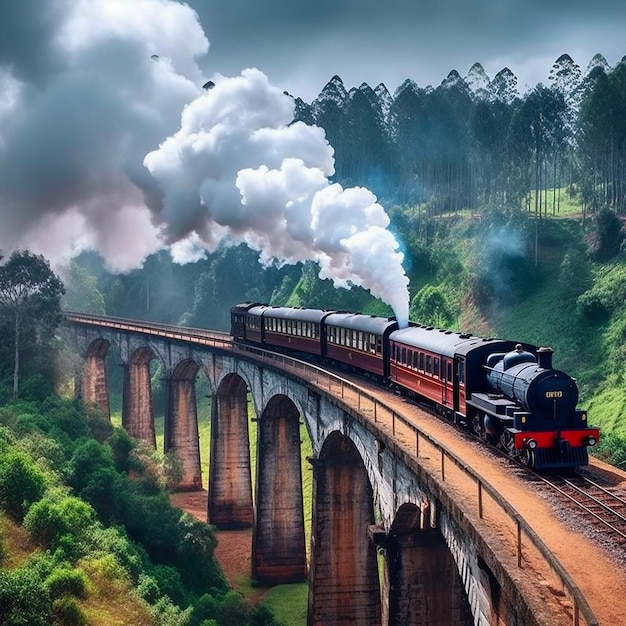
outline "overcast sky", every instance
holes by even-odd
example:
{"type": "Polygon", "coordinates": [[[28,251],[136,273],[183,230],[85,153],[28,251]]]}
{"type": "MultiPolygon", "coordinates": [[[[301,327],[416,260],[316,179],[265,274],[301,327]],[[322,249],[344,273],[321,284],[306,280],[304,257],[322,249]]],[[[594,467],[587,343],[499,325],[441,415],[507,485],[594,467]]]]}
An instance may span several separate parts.
{"type": "Polygon", "coordinates": [[[622,0],[320,0],[190,0],[189,5],[173,0],[0,0],[0,252],[29,248],[62,265],[85,249],[97,250],[111,269],[124,272],[141,265],[149,254],[167,248],[178,262],[192,262],[224,241],[244,242],[262,252],[262,262],[316,260],[323,274],[342,284],[362,284],[380,296],[388,287],[406,301],[406,283],[397,241],[387,228],[389,218],[370,191],[331,184],[335,155],[321,128],[292,123],[294,103],[283,91],[311,102],[333,75],[339,74],[347,87],[384,82],[391,93],[408,77],[422,86],[439,84],[453,68],[463,76],[478,61],[491,77],[506,66],[517,76],[520,93],[546,79],[554,60],[566,52],[585,70],[593,54],[601,53],[612,67],[625,55],[626,2],[622,0]],[[216,86],[209,91],[201,87],[211,78],[216,86]]]}
{"type": "Polygon", "coordinates": [[[310,102],[334,74],[339,74],[348,88],[366,82],[373,87],[383,81],[391,93],[407,78],[412,78],[421,86],[438,85],[452,68],[464,76],[474,62],[480,62],[491,78],[504,67],[509,67],[518,78],[521,92],[547,79],[552,64],[562,53],[567,53],[585,70],[594,53],[602,53],[612,67],[626,54],[626,2],[619,0],[307,0],[193,0],[191,4],[199,14],[211,48],[203,64],[205,71],[231,75],[248,66],[258,67],[277,85],[310,102]]]}

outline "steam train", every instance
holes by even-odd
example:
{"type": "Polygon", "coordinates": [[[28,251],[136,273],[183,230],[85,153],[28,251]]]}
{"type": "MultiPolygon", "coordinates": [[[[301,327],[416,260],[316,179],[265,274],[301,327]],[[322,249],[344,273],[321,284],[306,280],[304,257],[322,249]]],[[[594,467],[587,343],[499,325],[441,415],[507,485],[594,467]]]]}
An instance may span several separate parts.
{"type": "Polygon", "coordinates": [[[231,334],[234,340],[346,367],[367,375],[417,401],[431,405],[448,419],[469,429],[526,466],[537,469],[577,467],[588,464],[588,448],[599,442],[599,430],[587,425],[587,411],[577,408],[578,390],[575,380],[567,374],[552,367],[552,349],[511,341],[483,338],[410,322],[408,327],[400,328],[395,318],[385,318],[341,311],[270,306],[258,303],[245,302],[231,307],[231,334]]]}

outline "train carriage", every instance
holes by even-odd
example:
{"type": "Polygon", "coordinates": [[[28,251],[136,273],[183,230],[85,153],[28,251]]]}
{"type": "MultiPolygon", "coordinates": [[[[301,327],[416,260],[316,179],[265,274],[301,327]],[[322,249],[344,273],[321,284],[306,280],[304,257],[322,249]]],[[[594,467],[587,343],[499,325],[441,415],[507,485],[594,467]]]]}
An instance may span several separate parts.
{"type": "Polygon", "coordinates": [[[365,371],[383,379],[388,376],[389,348],[389,334],[398,328],[398,324],[395,318],[384,318],[353,313],[337,312],[327,316],[324,322],[325,357],[365,371]]]}
{"type": "Polygon", "coordinates": [[[269,306],[259,303],[245,302],[231,307],[231,336],[236,339],[250,343],[263,344],[262,323],[262,316],[263,312],[269,306]]]}
{"type": "Polygon", "coordinates": [[[486,386],[486,373],[480,366],[489,353],[511,347],[513,342],[504,342],[492,339],[483,339],[467,334],[437,329],[431,326],[414,325],[394,332],[390,334],[390,381],[406,389],[413,395],[418,395],[434,404],[455,421],[465,421],[466,415],[465,399],[475,390],[484,390],[486,386]]]}
{"type": "Polygon", "coordinates": [[[262,320],[263,342],[272,346],[315,355],[322,356],[324,349],[324,338],[321,330],[323,322],[333,312],[328,310],[281,307],[266,307],[262,313],[262,320]]]}

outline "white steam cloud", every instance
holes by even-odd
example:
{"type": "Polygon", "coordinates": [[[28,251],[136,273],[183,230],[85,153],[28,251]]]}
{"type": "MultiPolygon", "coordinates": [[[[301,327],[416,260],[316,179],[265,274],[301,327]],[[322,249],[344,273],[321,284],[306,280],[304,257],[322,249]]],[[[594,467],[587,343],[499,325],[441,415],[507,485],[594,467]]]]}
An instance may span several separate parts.
{"type": "Polygon", "coordinates": [[[176,262],[191,262],[224,241],[243,242],[259,252],[263,264],[313,260],[319,264],[321,277],[332,279],[337,286],[361,285],[391,305],[401,325],[408,320],[408,280],[402,268],[403,255],[389,229],[389,218],[369,189],[345,188],[328,181],[334,170],[333,152],[320,128],[294,121],[294,100],[270,84],[264,73],[251,68],[232,78],[213,76],[214,87],[204,92],[199,86],[207,82],[195,62],[210,46],[191,8],[168,0],[39,0],[42,23],[37,31],[40,57],[24,44],[24,54],[11,56],[0,43],[0,208],[0,250],[29,247],[58,262],[89,248],[98,250],[111,268],[123,271],[140,265],[148,254],[167,246],[176,262]]]}

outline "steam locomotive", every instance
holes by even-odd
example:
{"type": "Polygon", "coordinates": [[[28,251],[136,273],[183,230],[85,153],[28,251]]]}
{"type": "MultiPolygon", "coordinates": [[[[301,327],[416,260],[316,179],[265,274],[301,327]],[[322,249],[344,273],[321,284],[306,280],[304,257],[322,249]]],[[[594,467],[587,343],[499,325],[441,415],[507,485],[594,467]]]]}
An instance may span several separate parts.
{"type": "Polygon", "coordinates": [[[448,419],[473,431],[476,435],[501,449],[526,466],[537,469],[577,467],[588,464],[588,448],[599,442],[599,430],[587,425],[587,411],[577,408],[578,390],[575,380],[567,374],[552,367],[552,349],[492,338],[488,339],[414,323],[400,329],[395,318],[385,318],[341,311],[269,306],[265,304],[246,302],[231,307],[231,334],[234,340],[336,364],[365,374],[419,402],[429,404],[448,419]]]}

